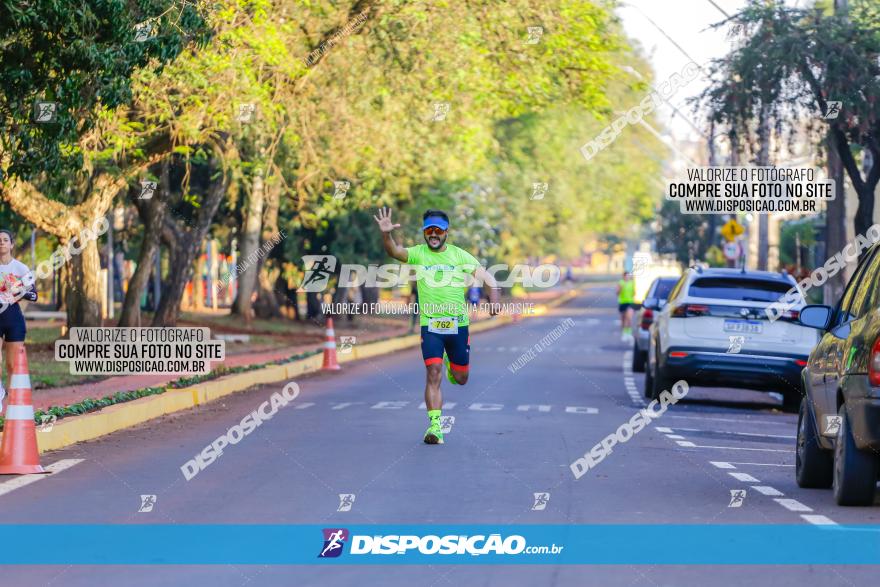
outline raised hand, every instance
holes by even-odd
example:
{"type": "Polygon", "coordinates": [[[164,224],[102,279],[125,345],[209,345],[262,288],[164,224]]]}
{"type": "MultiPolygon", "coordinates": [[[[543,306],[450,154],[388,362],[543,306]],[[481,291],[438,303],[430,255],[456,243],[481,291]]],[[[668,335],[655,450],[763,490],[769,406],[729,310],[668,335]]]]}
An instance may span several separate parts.
{"type": "Polygon", "coordinates": [[[381,231],[384,233],[391,233],[396,228],[398,228],[402,225],[392,223],[391,216],[391,209],[386,207],[387,208],[380,208],[378,212],[378,216],[374,216],[374,218],[377,222],[381,231]]]}

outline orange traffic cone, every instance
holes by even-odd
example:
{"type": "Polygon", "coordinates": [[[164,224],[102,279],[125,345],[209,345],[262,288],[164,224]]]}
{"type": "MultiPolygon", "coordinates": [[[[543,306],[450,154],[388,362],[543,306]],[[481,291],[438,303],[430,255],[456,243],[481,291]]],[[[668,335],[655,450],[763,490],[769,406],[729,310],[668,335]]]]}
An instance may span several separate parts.
{"type": "Polygon", "coordinates": [[[336,351],[335,333],[333,323],[332,317],[328,317],[326,325],[326,341],[324,346],[324,350],[322,370],[340,370],[341,368],[337,362],[336,351]]]}
{"type": "Polygon", "coordinates": [[[13,370],[10,376],[9,403],[6,411],[2,442],[0,449],[0,474],[22,474],[47,473],[40,464],[38,451],[30,382],[25,349],[22,345],[15,359],[13,370]]]}

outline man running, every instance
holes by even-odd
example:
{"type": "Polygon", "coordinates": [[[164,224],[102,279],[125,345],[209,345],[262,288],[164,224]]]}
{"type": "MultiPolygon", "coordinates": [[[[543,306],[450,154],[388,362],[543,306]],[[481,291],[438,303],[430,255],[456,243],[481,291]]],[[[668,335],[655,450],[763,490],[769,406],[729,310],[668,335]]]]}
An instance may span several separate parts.
{"type": "MultiPolygon", "coordinates": [[[[6,357],[6,366],[7,374],[11,380],[15,360],[26,337],[26,325],[24,316],[18,302],[21,298],[33,302],[37,300],[34,278],[28,267],[13,257],[13,251],[15,243],[13,232],[0,228],[0,336],[3,340],[2,350],[6,357]]],[[[6,391],[2,384],[2,377],[0,377],[0,411],[2,409],[6,391]]]]}
{"type": "Polygon", "coordinates": [[[621,324],[621,338],[622,342],[632,342],[633,338],[632,331],[632,320],[634,312],[633,308],[635,300],[635,285],[631,275],[628,271],[624,271],[623,278],[618,284],[617,290],[619,309],[621,324]]]}
{"type": "Polygon", "coordinates": [[[427,372],[426,376],[425,399],[430,425],[423,438],[426,444],[443,444],[441,425],[442,396],[440,389],[442,367],[445,367],[447,380],[454,385],[463,385],[468,381],[469,357],[468,313],[465,301],[466,275],[473,275],[478,283],[486,282],[490,287],[490,314],[497,313],[499,289],[495,280],[470,253],[447,242],[449,219],[445,211],[429,210],[424,213],[422,230],[426,244],[405,248],[395,242],[391,232],[401,224],[392,224],[390,208],[382,208],[375,217],[382,234],[384,247],[389,256],[416,267],[421,333],[421,349],[427,372]]]}

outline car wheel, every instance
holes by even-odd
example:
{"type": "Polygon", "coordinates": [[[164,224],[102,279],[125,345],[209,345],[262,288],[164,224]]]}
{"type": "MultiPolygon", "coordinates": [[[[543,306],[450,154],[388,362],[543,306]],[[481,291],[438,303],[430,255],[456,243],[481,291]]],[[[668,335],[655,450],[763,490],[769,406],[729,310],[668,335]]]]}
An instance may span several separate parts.
{"type": "Polygon", "coordinates": [[[833,473],[833,491],[835,500],[838,505],[853,506],[867,506],[873,504],[877,477],[877,458],[872,452],[859,450],[856,446],[844,403],[838,411],[841,421],[835,445],[833,473]]]}
{"type": "Polygon", "coordinates": [[[651,367],[649,362],[646,362],[645,376],[644,385],[644,396],[649,399],[652,397],[653,383],[653,371],[651,367]]]}
{"type": "Polygon", "coordinates": [[[640,373],[645,372],[645,365],[647,358],[647,351],[641,351],[638,349],[638,345],[634,343],[633,347],[632,358],[632,371],[640,373]]]}
{"type": "Polygon", "coordinates": [[[664,369],[659,365],[659,358],[655,363],[654,371],[651,380],[651,392],[650,399],[655,400],[660,400],[660,394],[664,391],[668,391],[670,386],[669,380],[664,369]]]}
{"type": "Polygon", "coordinates": [[[799,412],[804,396],[800,389],[795,389],[793,390],[787,390],[783,392],[782,411],[788,413],[795,413],[799,412]]]}
{"type": "Polygon", "coordinates": [[[819,443],[819,439],[814,420],[813,410],[808,398],[804,397],[800,403],[797,433],[796,458],[796,480],[799,487],[806,488],[828,488],[832,486],[833,478],[833,451],[822,449],[819,443]]]}

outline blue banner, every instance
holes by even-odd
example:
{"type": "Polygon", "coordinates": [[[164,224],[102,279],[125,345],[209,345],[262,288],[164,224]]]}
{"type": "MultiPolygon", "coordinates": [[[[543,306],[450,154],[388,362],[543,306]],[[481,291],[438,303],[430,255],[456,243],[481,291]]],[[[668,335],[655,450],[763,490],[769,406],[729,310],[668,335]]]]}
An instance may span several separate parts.
{"type": "Polygon", "coordinates": [[[880,564],[880,526],[748,525],[306,525],[0,525],[2,535],[8,537],[0,551],[0,565],[89,564],[269,564],[550,564],[554,565],[715,564],[749,565],[754,564],[880,564]]]}

